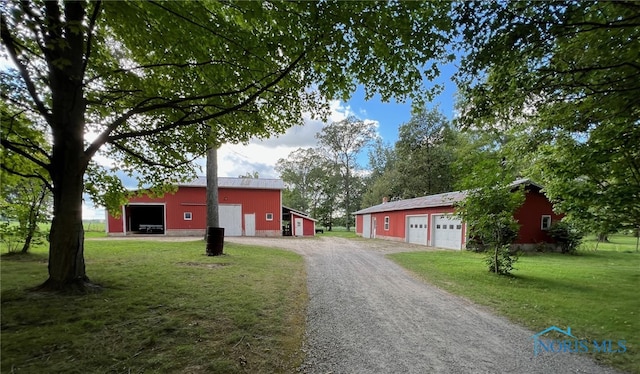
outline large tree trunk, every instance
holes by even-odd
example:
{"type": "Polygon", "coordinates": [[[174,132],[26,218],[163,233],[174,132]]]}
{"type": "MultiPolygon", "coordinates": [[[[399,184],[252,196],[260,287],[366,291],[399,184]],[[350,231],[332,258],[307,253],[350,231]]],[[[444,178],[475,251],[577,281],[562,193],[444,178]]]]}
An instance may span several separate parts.
{"type": "Polygon", "coordinates": [[[207,230],[205,235],[206,245],[206,254],[212,256],[223,255],[224,229],[220,227],[219,216],[218,186],[217,167],[217,146],[212,144],[207,151],[207,186],[206,190],[207,202],[207,230]]]}
{"type": "Polygon", "coordinates": [[[54,128],[53,135],[54,142],[51,173],[53,184],[53,217],[49,239],[50,243],[49,260],[49,278],[41,288],[52,290],[77,290],[84,291],[89,282],[85,272],[84,251],[84,231],[82,221],[82,211],[83,179],[87,164],[84,154],[83,146],[84,106],[66,108],[68,109],[54,128]]]}
{"type": "Polygon", "coordinates": [[[51,227],[50,236],[49,269],[49,279],[40,287],[49,290],[72,290],[85,291],[90,282],[86,275],[84,257],[84,232],[82,222],[82,199],[83,185],[82,180],[83,170],[76,170],[75,173],[59,180],[59,184],[54,187],[54,216],[51,227]]]}
{"type": "Polygon", "coordinates": [[[207,163],[206,167],[207,185],[206,193],[207,201],[207,227],[219,227],[219,217],[218,194],[217,158],[217,146],[213,146],[207,150],[207,163]]]}
{"type": "Polygon", "coordinates": [[[50,234],[49,269],[49,279],[37,289],[61,291],[85,291],[90,284],[85,272],[84,249],[84,232],[82,222],[82,197],[84,185],[83,179],[88,163],[88,158],[84,151],[84,132],[86,105],[83,92],[84,39],[83,33],[72,31],[76,21],[79,25],[84,18],[84,2],[67,2],[64,7],[65,23],[61,22],[60,10],[57,3],[46,3],[47,15],[51,22],[47,55],[49,64],[49,82],[51,89],[51,114],[48,121],[52,131],[53,145],[50,172],[53,189],[53,217],[50,234]],[[54,64],[58,60],[65,60],[69,63],[62,66],[54,64]]]}
{"type": "Polygon", "coordinates": [[[42,288],[52,290],[69,290],[84,291],[89,282],[85,272],[84,251],[84,233],[82,221],[82,212],[83,178],[87,164],[84,158],[83,145],[83,119],[76,114],[77,109],[66,112],[74,114],[71,118],[66,118],[67,122],[53,130],[54,143],[51,174],[53,183],[53,218],[49,238],[50,242],[49,261],[49,279],[43,284],[42,288]]]}
{"type": "Polygon", "coordinates": [[[351,189],[350,182],[350,172],[349,168],[350,166],[348,161],[347,159],[346,166],[345,191],[345,222],[346,230],[350,232],[350,187],[351,189]]]}

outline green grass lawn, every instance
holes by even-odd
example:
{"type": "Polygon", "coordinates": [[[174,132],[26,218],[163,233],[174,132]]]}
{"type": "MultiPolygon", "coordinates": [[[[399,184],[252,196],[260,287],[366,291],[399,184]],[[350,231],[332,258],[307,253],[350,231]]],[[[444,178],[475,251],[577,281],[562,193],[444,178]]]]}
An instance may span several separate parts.
{"type": "Polygon", "coordinates": [[[106,228],[106,224],[104,221],[88,220],[83,221],[83,225],[85,232],[85,238],[94,238],[107,237],[106,228]]]}
{"type": "Polygon", "coordinates": [[[316,234],[316,236],[324,236],[337,237],[353,239],[358,237],[354,232],[342,231],[325,231],[324,233],[320,234],[316,234]]]}
{"type": "Polygon", "coordinates": [[[359,237],[355,234],[355,229],[353,226],[348,232],[345,227],[333,227],[331,231],[328,231],[325,229],[324,233],[320,234],[315,234],[318,236],[329,236],[334,237],[351,238],[355,238],[359,237]]]}
{"type": "Polygon", "coordinates": [[[623,252],[627,251],[636,251],[637,238],[630,235],[621,235],[613,235],[609,238],[609,242],[597,242],[597,238],[594,236],[589,236],[585,237],[581,245],[580,249],[585,251],[596,250],[623,252]]]}
{"type": "Polygon", "coordinates": [[[204,256],[205,242],[151,242],[119,240],[115,241],[86,241],[85,255],[88,274],[92,281],[105,286],[102,292],[81,296],[66,296],[26,292],[24,287],[35,286],[46,279],[46,251],[40,248],[29,255],[3,256],[1,266],[2,315],[1,372],[24,372],[105,373],[110,372],[217,373],[247,372],[256,373],[293,372],[299,365],[303,357],[300,349],[303,337],[307,295],[303,258],[291,252],[225,243],[225,255],[217,257],[204,256]]]}
{"type": "MultiPolygon", "coordinates": [[[[530,254],[521,257],[511,277],[495,275],[487,271],[483,255],[465,251],[436,251],[392,254],[390,258],[419,275],[432,284],[486,306],[535,332],[554,325],[563,328],[570,326],[574,335],[580,339],[599,340],[626,340],[627,352],[620,354],[596,354],[596,359],[626,371],[640,373],[640,253],[634,252],[635,241],[633,247],[625,247],[622,251],[597,250],[582,250],[576,255],[548,254],[530,254]]],[[[625,240],[613,237],[611,245],[628,245],[625,240]]]]}

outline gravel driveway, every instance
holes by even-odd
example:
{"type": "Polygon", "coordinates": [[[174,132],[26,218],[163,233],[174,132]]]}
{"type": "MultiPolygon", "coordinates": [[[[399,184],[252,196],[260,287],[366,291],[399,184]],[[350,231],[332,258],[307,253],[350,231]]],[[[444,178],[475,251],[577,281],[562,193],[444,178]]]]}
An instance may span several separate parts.
{"type": "Polygon", "coordinates": [[[230,242],[276,247],[292,250],[304,256],[307,264],[309,300],[305,349],[306,358],[300,370],[304,373],[553,373],[561,372],[580,373],[615,373],[615,371],[598,365],[582,354],[544,354],[534,357],[532,336],[535,332],[529,331],[493,314],[463,298],[454,296],[414,277],[402,268],[384,257],[386,253],[427,249],[421,246],[378,240],[351,240],[333,237],[305,238],[242,238],[224,238],[230,242]]]}

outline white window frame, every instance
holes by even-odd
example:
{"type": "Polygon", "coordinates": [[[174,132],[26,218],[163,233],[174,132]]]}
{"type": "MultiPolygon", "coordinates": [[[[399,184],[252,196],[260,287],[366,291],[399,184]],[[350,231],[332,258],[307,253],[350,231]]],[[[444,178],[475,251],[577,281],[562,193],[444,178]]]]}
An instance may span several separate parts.
{"type": "Polygon", "coordinates": [[[390,223],[390,219],[389,216],[385,216],[384,219],[384,230],[387,231],[389,230],[390,223]]]}
{"type": "Polygon", "coordinates": [[[192,212],[184,212],[183,215],[184,220],[186,221],[190,221],[193,219],[193,215],[192,212]]]}
{"type": "Polygon", "coordinates": [[[274,217],[273,213],[266,213],[265,219],[267,220],[265,221],[273,221],[274,217]]]}
{"type": "Polygon", "coordinates": [[[541,230],[546,231],[550,229],[552,221],[551,215],[542,215],[541,218],[541,230]],[[546,226],[545,224],[546,222],[546,226]]]}

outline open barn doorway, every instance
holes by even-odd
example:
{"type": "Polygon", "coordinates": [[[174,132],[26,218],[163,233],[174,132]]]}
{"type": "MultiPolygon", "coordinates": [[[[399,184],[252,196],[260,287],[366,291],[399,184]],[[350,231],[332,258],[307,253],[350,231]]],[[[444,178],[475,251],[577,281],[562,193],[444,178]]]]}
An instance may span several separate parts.
{"type": "Polygon", "coordinates": [[[125,210],[127,226],[127,234],[164,234],[166,229],[165,220],[165,206],[156,204],[143,204],[139,205],[128,205],[125,210]]]}

